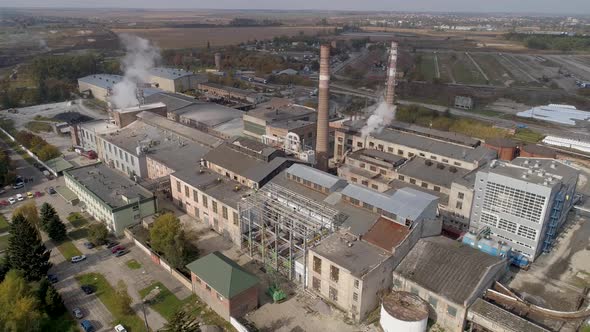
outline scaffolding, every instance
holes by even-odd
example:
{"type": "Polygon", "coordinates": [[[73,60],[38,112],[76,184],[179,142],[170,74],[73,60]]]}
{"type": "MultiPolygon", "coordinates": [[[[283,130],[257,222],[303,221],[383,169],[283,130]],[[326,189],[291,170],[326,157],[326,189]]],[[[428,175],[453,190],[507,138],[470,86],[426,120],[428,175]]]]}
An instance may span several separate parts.
{"type": "Polygon", "coordinates": [[[272,183],[268,183],[257,193],[249,196],[239,203],[239,210],[242,227],[243,247],[248,249],[250,257],[258,260],[292,280],[294,276],[296,259],[303,258],[303,278],[307,270],[306,256],[308,248],[319,242],[323,238],[335,231],[342,222],[346,219],[346,215],[322,202],[311,199],[279,185],[272,183]]]}

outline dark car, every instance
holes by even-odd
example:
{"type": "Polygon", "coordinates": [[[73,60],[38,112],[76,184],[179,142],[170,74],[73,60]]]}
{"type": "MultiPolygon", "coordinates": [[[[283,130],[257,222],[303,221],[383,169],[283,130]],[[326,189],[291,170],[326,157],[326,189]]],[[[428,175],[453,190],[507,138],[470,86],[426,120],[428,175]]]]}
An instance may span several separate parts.
{"type": "Polygon", "coordinates": [[[106,248],[110,249],[118,245],[119,243],[115,241],[108,241],[106,244],[106,248]]]}
{"type": "Polygon", "coordinates": [[[51,195],[56,194],[56,192],[54,188],[53,187],[49,187],[48,189],[47,187],[47,192],[51,195]]]}
{"type": "Polygon", "coordinates": [[[58,279],[56,275],[52,274],[48,274],[47,277],[48,280],[52,283],[57,283],[58,281],[58,279]]]}
{"type": "Polygon", "coordinates": [[[84,293],[88,295],[94,293],[94,287],[89,285],[82,285],[81,288],[84,293]]]}
{"type": "Polygon", "coordinates": [[[95,247],[93,243],[89,242],[85,242],[83,245],[88,249],[93,249],[95,247]]]}
{"type": "Polygon", "coordinates": [[[111,250],[111,251],[113,254],[121,250],[127,249],[122,245],[118,245],[114,247],[111,250]]]}
{"type": "Polygon", "coordinates": [[[115,253],[115,257],[119,257],[125,255],[127,252],[128,254],[128,251],[123,249],[124,250],[120,250],[115,253]]]}
{"type": "Polygon", "coordinates": [[[95,330],[95,329],[91,322],[87,320],[83,320],[81,323],[81,325],[84,331],[87,332],[94,332],[95,330]]]}

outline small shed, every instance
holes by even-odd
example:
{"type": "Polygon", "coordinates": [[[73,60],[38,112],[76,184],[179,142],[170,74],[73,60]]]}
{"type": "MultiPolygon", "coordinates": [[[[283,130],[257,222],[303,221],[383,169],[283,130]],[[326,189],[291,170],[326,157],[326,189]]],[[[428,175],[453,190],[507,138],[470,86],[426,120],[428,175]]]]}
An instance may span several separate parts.
{"type": "Polygon", "coordinates": [[[222,317],[227,320],[231,317],[238,318],[255,309],[258,307],[258,289],[259,281],[257,277],[247,271],[235,262],[221,253],[217,251],[192,262],[186,266],[191,272],[191,278],[193,291],[215,311],[222,317]]]}

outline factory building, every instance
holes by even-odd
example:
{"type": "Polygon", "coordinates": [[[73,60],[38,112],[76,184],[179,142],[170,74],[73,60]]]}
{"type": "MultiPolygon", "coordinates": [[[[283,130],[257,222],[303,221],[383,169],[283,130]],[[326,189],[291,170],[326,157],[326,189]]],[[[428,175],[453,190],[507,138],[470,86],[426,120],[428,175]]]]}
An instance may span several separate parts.
{"type": "Polygon", "coordinates": [[[409,252],[393,272],[393,290],[408,292],[418,296],[430,305],[430,318],[446,331],[455,332],[460,332],[464,330],[468,309],[492,284],[507,272],[507,261],[487,254],[467,246],[463,246],[453,240],[440,236],[420,239],[409,252]]]}
{"type": "Polygon", "coordinates": [[[166,105],[167,109],[167,117],[171,120],[182,123],[187,126],[195,128],[223,139],[229,138],[233,136],[242,136],[243,132],[243,123],[242,118],[243,112],[238,110],[214,103],[203,102],[182,94],[164,92],[145,97],[146,103],[162,103],[166,105]]]}
{"type": "Polygon", "coordinates": [[[104,102],[108,102],[108,97],[114,85],[122,81],[124,77],[119,75],[101,74],[95,74],[93,75],[86,76],[78,79],[78,89],[80,93],[89,93],[93,97],[104,102]]]}
{"type": "Polygon", "coordinates": [[[556,159],[557,155],[555,151],[547,147],[536,144],[526,144],[520,148],[520,157],[537,158],[543,158],[556,159]]]}
{"type": "Polygon", "coordinates": [[[518,144],[514,141],[509,139],[503,138],[493,138],[485,141],[484,146],[497,152],[498,156],[498,159],[505,161],[510,161],[517,157],[518,151],[518,144]]]}
{"type": "Polygon", "coordinates": [[[489,236],[495,241],[502,241],[509,245],[515,251],[523,255],[532,261],[542,252],[548,252],[551,248],[558,231],[566,219],[568,212],[573,205],[578,175],[578,171],[571,167],[559,161],[548,159],[524,158],[518,158],[510,163],[501,161],[494,161],[477,173],[475,184],[475,194],[471,216],[470,230],[478,232],[485,228],[489,229],[489,236]]]}
{"type": "Polygon", "coordinates": [[[65,183],[67,188],[76,195],[86,211],[94,218],[104,223],[110,231],[114,232],[118,236],[123,235],[123,230],[128,226],[139,223],[142,218],[154,214],[157,210],[156,197],[150,192],[125,176],[101,163],[91,165],[69,170],[64,172],[65,183]]]}
{"type": "Polygon", "coordinates": [[[262,102],[266,99],[263,95],[255,92],[221,85],[214,83],[199,83],[197,86],[198,90],[212,96],[218,97],[226,99],[240,101],[249,103],[254,104],[258,104],[262,102]]]}
{"type": "Polygon", "coordinates": [[[157,114],[161,116],[166,116],[167,112],[166,105],[162,103],[152,103],[148,104],[144,104],[132,107],[117,109],[110,110],[109,114],[118,128],[123,128],[137,120],[137,114],[144,111],[151,112],[157,114]]]}
{"type": "MultiPolygon", "coordinates": [[[[317,112],[312,108],[294,104],[290,100],[281,98],[274,98],[269,101],[261,104],[243,115],[244,127],[244,135],[260,141],[266,136],[275,137],[276,131],[271,128],[293,126],[295,131],[299,125],[303,126],[308,122],[316,123],[317,117],[317,112]],[[298,121],[306,121],[302,123],[298,123],[298,121]]],[[[299,131],[308,135],[300,138],[305,140],[307,145],[312,145],[315,140],[315,130],[305,130],[299,131]],[[312,134],[311,138],[308,133],[312,134]]]]}
{"type": "Polygon", "coordinates": [[[148,83],[165,91],[172,92],[183,92],[196,89],[199,84],[207,81],[207,75],[198,74],[181,69],[171,68],[157,67],[149,70],[150,76],[147,83],[148,83]]]}
{"type": "Polygon", "coordinates": [[[203,167],[191,167],[174,173],[170,175],[172,199],[175,205],[192,217],[203,222],[211,228],[231,241],[237,246],[241,247],[241,234],[238,210],[238,204],[244,196],[250,195],[254,191],[242,184],[203,167]]]}

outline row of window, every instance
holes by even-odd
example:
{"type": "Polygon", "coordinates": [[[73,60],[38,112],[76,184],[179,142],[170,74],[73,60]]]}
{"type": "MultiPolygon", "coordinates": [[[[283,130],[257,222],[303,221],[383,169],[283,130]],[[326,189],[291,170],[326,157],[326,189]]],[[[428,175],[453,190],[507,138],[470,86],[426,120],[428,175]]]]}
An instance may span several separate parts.
{"type": "MultiPolygon", "coordinates": [[[[199,195],[197,190],[193,189],[191,190],[189,186],[184,183],[184,194],[187,198],[191,198],[191,192],[192,190],[192,198],[195,203],[199,203],[199,195]]],[[[224,205],[220,203],[221,207],[221,215],[225,220],[229,220],[228,208],[224,205]]],[[[209,201],[208,196],[202,193],[201,198],[203,207],[209,208],[209,201]]],[[[214,200],[211,200],[211,206],[213,213],[219,214],[218,202],[214,200]]],[[[237,226],[239,223],[239,217],[237,213],[233,212],[232,216],[232,220],[233,224],[237,226]]],[[[177,192],[182,193],[183,186],[179,180],[176,180],[176,186],[177,192]]],[[[200,218],[200,214],[198,208],[195,207],[195,213],[197,218],[200,218]]]]}
{"type": "MultiPolygon", "coordinates": [[[[376,144],[370,141],[368,145],[370,149],[373,148],[384,152],[384,144],[376,144]]],[[[395,149],[391,146],[387,148],[387,153],[395,153],[395,149]]],[[[397,154],[404,157],[405,152],[401,149],[397,149],[397,154]]],[[[433,160],[437,160],[439,159],[436,155],[430,154],[429,158],[433,160]]],[[[441,158],[440,160],[444,163],[450,164],[449,159],[441,158]]],[[[463,163],[455,161],[452,163],[456,166],[461,167],[463,163]]],[[[357,145],[358,148],[363,148],[363,142],[359,141],[358,140],[357,145]]],[[[410,158],[414,156],[415,154],[411,152],[407,152],[407,157],[410,158]]],[[[426,158],[426,154],[422,152],[418,153],[420,157],[426,158]]]]}
{"type": "Polygon", "coordinates": [[[537,223],[541,222],[541,216],[546,198],[543,196],[528,192],[520,189],[514,188],[488,181],[483,203],[483,208],[492,211],[505,213],[537,223]]]}
{"type": "Polygon", "coordinates": [[[486,212],[482,212],[482,214],[480,218],[480,222],[489,226],[497,228],[523,237],[535,241],[537,238],[537,230],[527,226],[520,224],[501,218],[500,220],[495,216],[486,212]]]}

